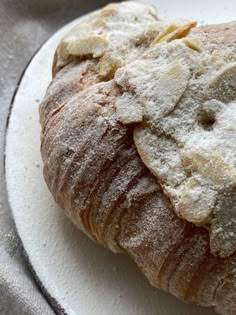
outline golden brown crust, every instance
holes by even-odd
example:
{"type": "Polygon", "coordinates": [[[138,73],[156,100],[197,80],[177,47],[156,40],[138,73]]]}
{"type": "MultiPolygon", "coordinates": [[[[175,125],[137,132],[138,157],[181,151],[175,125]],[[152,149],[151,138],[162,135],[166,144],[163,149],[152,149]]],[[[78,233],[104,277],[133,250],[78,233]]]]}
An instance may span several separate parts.
{"type": "MultiPolygon", "coordinates": [[[[123,92],[113,79],[105,83],[97,74],[97,60],[91,59],[68,64],[56,74],[40,107],[40,115],[42,127],[41,142],[41,151],[44,164],[44,174],[46,182],[56,201],[65,211],[77,227],[81,229],[92,239],[116,252],[125,252],[131,256],[153,285],[169,292],[185,301],[206,306],[215,306],[217,311],[226,315],[236,315],[236,253],[224,260],[210,254],[208,231],[178,218],[169,199],[163,192],[157,180],[144,165],[133,142],[133,125],[122,115],[117,117],[117,100],[123,92]]],[[[193,38],[199,31],[205,39],[211,37],[214,45],[214,34],[216,27],[207,26],[192,32],[193,38]]],[[[228,26],[224,25],[222,35],[228,30],[228,26]]],[[[198,45],[192,42],[188,45],[198,45]]],[[[229,29],[235,26],[230,25],[229,29]]]]}
{"type": "Polygon", "coordinates": [[[208,236],[206,231],[183,221],[176,216],[169,201],[162,192],[155,179],[145,167],[141,161],[133,144],[132,135],[132,127],[126,127],[122,125],[115,119],[113,103],[118,90],[109,82],[99,84],[86,90],[66,103],[46,127],[42,135],[42,154],[44,162],[44,173],[46,181],[55,199],[65,210],[74,223],[93,239],[114,251],[125,251],[133,258],[152,284],[175,295],[183,300],[207,306],[215,305],[222,314],[236,314],[226,311],[230,306],[224,302],[230,296],[231,300],[230,305],[232,311],[235,307],[234,300],[235,288],[235,255],[226,260],[215,257],[210,253],[208,236]],[[229,289],[225,290],[226,285],[229,289]]]}

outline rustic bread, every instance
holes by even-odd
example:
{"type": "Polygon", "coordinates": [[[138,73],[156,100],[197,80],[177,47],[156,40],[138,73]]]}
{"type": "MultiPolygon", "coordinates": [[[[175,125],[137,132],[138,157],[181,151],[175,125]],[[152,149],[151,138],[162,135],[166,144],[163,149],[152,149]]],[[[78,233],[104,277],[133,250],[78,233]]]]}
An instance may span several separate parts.
{"type": "MultiPolygon", "coordinates": [[[[177,209],[178,202],[174,194],[176,173],[181,167],[168,168],[165,178],[158,169],[159,155],[152,156],[150,146],[156,153],[156,143],[160,137],[160,130],[154,126],[160,124],[157,113],[161,112],[164,118],[174,115],[176,102],[183,101],[183,94],[189,97],[190,83],[194,71],[185,66],[192,62],[194,70],[196,56],[202,51],[209,50],[209,54],[225,59],[220,61],[219,68],[227,69],[235,55],[235,23],[230,24],[195,28],[196,22],[180,21],[159,21],[150,7],[131,2],[110,5],[88,17],[85,24],[76,28],[77,35],[73,38],[73,32],[62,40],[55,55],[53,70],[54,78],[40,107],[40,117],[42,126],[41,141],[41,151],[44,164],[44,175],[46,182],[56,201],[78,228],[82,230],[92,239],[116,252],[124,252],[131,256],[153,285],[169,292],[185,301],[207,306],[215,306],[217,311],[226,315],[236,314],[236,253],[221,251],[228,258],[220,258],[209,243],[209,231],[198,222],[177,209]],[[114,41],[113,33],[126,22],[127,32],[125,41],[114,41]],[[98,47],[94,44],[83,51],[76,49],[90,43],[90,36],[97,39],[98,47]],[[168,103],[157,108],[153,104],[163,96],[168,99],[168,103]],[[109,60],[109,71],[101,72],[103,60],[109,60]],[[138,30],[137,37],[133,43],[133,22],[138,30]],[[158,61],[166,63],[166,69],[159,69],[158,61]],[[182,53],[181,62],[176,62],[175,56],[179,56],[179,49],[182,53]],[[100,45],[99,36],[103,36],[103,42],[107,42],[106,46],[100,45]],[[122,59],[121,63],[113,62],[118,56],[122,59]],[[153,133],[154,142],[150,141],[149,133],[153,133]],[[226,49],[226,55],[222,58],[222,49],[226,49]],[[154,100],[151,104],[150,97],[146,93],[150,93],[154,100]],[[71,51],[70,39],[73,43],[71,51]]],[[[225,105],[228,101],[228,98],[213,100],[216,107],[224,110],[220,118],[226,129],[227,139],[225,145],[228,149],[228,141],[235,147],[227,128],[235,132],[225,105]],[[230,125],[225,125],[228,118],[230,125]]],[[[175,120],[171,130],[164,130],[162,137],[166,140],[166,154],[161,155],[166,164],[174,156],[179,157],[178,137],[174,131],[173,151],[168,149],[169,133],[177,127],[182,128],[175,120]]],[[[212,91],[216,91],[214,84],[225,91],[224,83],[212,80],[212,91]]],[[[186,127],[191,131],[195,125],[195,119],[186,121],[186,127]]],[[[235,115],[233,98],[228,107],[235,115]]],[[[184,112],[180,110],[180,122],[184,112]]],[[[204,129],[204,119],[200,128],[204,129]]],[[[203,72],[208,73],[207,65],[203,72]]],[[[119,36],[123,37],[124,28],[119,36]]],[[[208,114],[211,103],[206,109],[208,114]]],[[[190,164],[188,157],[186,164],[190,164]]],[[[226,70],[227,85],[228,75],[226,70]]]]}
{"type": "MultiPolygon", "coordinates": [[[[134,131],[135,144],[143,161],[156,177],[174,206],[177,215],[192,223],[203,226],[209,230],[211,250],[213,254],[226,257],[232,254],[236,249],[236,100],[236,41],[234,35],[236,31],[236,23],[197,28],[186,37],[176,40],[171,39],[172,33],[168,35],[171,40],[161,40],[157,42],[138,59],[117,71],[115,79],[127,96],[134,95],[132,108],[138,108],[138,113],[141,121],[134,131]],[[219,34],[219,45],[216,37],[217,29],[219,34]],[[225,41],[221,38],[223,33],[225,41]]],[[[126,107],[122,109],[128,113],[129,103],[125,101],[126,107]]]]}

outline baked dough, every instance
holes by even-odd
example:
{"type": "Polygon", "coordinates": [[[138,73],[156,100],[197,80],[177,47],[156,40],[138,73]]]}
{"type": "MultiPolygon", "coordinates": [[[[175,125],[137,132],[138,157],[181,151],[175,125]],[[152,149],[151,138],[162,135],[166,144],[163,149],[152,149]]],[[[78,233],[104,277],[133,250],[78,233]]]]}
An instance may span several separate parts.
{"type": "MultiPolygon", "coordinates": [[[[135,144],[144,163],[158,179],[166,194],[170,199],[178,216],[197,225],[204,226],[209,232],[211,250],[213,254],[226,257],[232,254],[236,249],[236,49],[235,38],[231,41],[232,34],[236,34],[236,23],[208,27],[197,28],[186,37],[177,39],[169,34],[171,40],[165,39],[157,42],[138,59],[117,71],[114,79],[122,88],[127,98],[133,96],[132,109],[139,114],[139,124],[134,131],[135,144]],[[223,34],[228,40],[219,44],[215,35],[216,30],[223,34]]],[[[126,102],[126,108],[122,109],[127,113],[131,102],[126,102]]]]}
{"type": "MultiPolygon", "coordinates": [[[[192,76],[191,68],[186,58],[193,60],[207,46],[212,55],[225,46],[226,58],[220,64],[230,65],[228,50],[234,57],[235,49],[235,24],[195,28],[196,23],[184,20],[178,21],[159,21],[151,7],[131,2],[111,5],[87,17],[82,26],[78,26],[75,37],[71,33],[63,39],[56,52],[53,67],[54,78],[40,106],[41,136],[41,150],[44,166],[44,177],[49,189],[57,202],[76,226],[87,234],[90,238],[115,252],[126,253],[131,256],[149,280],[151,284],[173,294],[182,300],[206,306],[214,306],[219,313],[226,315],[236,315],[236,252],[225,259],[218,257],[209,246],[209,234],[205,227],[176,215],[176,199],[170,192],[173,187],[150,167],[150,146],[146,141],[142,151],[141,137],[152,132],[155,140],[160,138],[159,131],[154,127],[158,117],[155,113],[151,120],[152,107],[145,93],[151,94],[154,100],[165,95],[171,82],[171,93],[167,95],[168,103],[165,107],[161,103],[156,114],[162,113],[163,119],[177,109],[175,103],[182,100],[182,94],[186,96],[192,76]],[[102,60],[109,59],[110,54],[121,57],[122,63],[109,66],[110,72],[100,72],[102,60]],[[107,43],[103,51],[99,42],[94,41],[90,51],[90,36],[103,36],[107,43]],[[133,27],[134,22],[141,38],[133,40],[133,27]],[[168,59],[178,55],[180,47],[183,52],[182,61],[168,59]],[[160,70],[157,66],[158,61],[166,61],[166,66],[160,70]],[[118,24],[121,29],[119,40],[115,41],[118,24]],[[142,76],[135,79],[132,70],[137,70],[142,76]],[[123,37],[125,30],[121,27],[124,22],[127,30],[126,41],[123,37]],[[168,54],[160,56],[157,53],[165,49],[168,54]],[[81,28],[89,28],[89,32],[81,33],[81,28]],[[144,88],[140,94],[140,78],[144,88]],[[76,47],[88,47],[83,52],[76,47]],[[100,55],[96,53],[98,49],[94,42],[98,43],[100,55]],[[150,29],[149,35],[145,37],[146,29],[150,29]],[[160,92],[160,97],[155,93],[156,89],[160,92]],[[141,153],[137,153],[136,144],[141,153]],[[173,47],[173,51],[169,51],[169,47],[173,47]],[[133,140],[134,132],[136,145],[133,140]],[[72,47],[70,41],[72,35],[72,47]]],[[[226,101],[218,98],[212,101],[219,110],[220,123],[225,127],[225,121],[230,114],[226,108],[226,101]]],[[[202,89],[217,94],[225,85],[212,75],[211,89],[202,89]]],[[[179,156],[179,148],[163,156],[171,161],[173,155],[179,156]]],[[[194,119],[187,124],[191,131],[196,124],[194,119]]],[[[211,110],[211,102],[204,102],[204,109],[211,110]]],[[[199,125],[199,132],[210,134],[211,130],[207,131],[199,125]]],[[[234,104],[231,99],[227,108],[233,111],[234,104]]],[[[226,74],[218,71],[219,77],[228,77],[228,70],[226,74]]],[[[166,178],[176,173],[175,169],[166,178]]],[[[175,139],[173,147],[175,149],[177,141],[175,139]]],[[[168,140],[166,132],[163,137],[168,140]]],[[[229,131],[225,132],[228,138],[229,131]]]]}

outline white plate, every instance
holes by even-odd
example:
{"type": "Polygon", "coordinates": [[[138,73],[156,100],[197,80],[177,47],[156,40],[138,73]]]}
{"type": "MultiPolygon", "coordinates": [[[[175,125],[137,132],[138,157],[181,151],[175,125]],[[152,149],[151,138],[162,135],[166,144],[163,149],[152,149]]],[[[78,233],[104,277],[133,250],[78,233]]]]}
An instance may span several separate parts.
{"type": "MultiPolygon", "coordinates": [[[[182,303],[173,297],[152,287],[130,259],[122,255],[116,255],[95,244],[80,232],[76,230],[64,215],[61,209],[56,205],[43,180],[41,159],[39,149],[40,126],[38,120],[38,104],[43,97],[51,78],[51,67],[53,54],[58,43],[63,34],[70,29],[78,20],[67,25],[50,38],[35,56],[29,65],[24,75],[14,101],[7,135],[6,158],[6,177],[10,203],[18,232],[32,266],[48,294],[64,309],[66,314],[88,315],[92,314],[113,315],[190,315],[214,315],[214,311],[182,303]]],[[[161,17],[179,17],[192,18],[210,23],[215,22],[224,22],[233,20],[236,9],[235,0],[222,1],[214,0],[183,0],[173,1],[162,0],[145,2],[156,3],[161,17]]]]}

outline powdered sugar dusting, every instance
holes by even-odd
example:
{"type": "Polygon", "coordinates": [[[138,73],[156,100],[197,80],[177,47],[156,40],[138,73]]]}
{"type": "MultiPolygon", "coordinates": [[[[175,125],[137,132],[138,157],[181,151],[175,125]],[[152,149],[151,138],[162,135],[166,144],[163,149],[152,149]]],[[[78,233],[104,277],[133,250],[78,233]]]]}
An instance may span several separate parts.
{"type": "MultiPolygon", "coordinates": [[[[143,104],[143,122],[134,130],[134,139],[143,161],[156,176],[171,199],[175,207],[176,213],[187,220],[198,225],[206,225],[210,232],[212,252],[226,257],[236,250],[235,239],[236,225],[233,223],[236,217],[236,203],[231,204],[234,210],[230,211],[231,215],[219,215],[219,212],[225,213],[227,206],[221,203],[222,210],[216,209],[222,194],[229,194],[234,197],[236,186],[236,134],[235,130],[236,120],[236,106],[231,102],[236,100],[235,75],[235,67],[236,53],[226,45],[221,49],[210,43],[209,48],[202,39],[202,50],[193,48],[183,38],[172,41],[162,42],[153,46],[138,60],[118,70],[115,79],[125,92],[135,96],[138,102],[143,104]],[[214,227],[221,225],[222,231],[214,234],[214,227]],[[229,219],[232,224],[228,227],[229,219]]],[[[194,35],[188,35],[196,41],[197,36],[196,30],[194,35]]],[[[198,44],[202,37],[200,33],[198,44]]]]}
{"type": "MultiPolygon", "coordinates": [[[[208,233],[205,229],[192,225],[189,221],[202,225],[211,219],[211,247],[215,248],[212,240],[218,240],[217,248],[232,251],[231,245],[234,235],[232,228],[235,222],[227,219],[227,228],[221,226],[226,217],[221,210],[226,207],[229,214],[234,201],[230,190],[215,203],[217,191],[211,182],[221,179],[216,173],[214,179],[200,171],[205,159],[199,159],[198,153],[206,142],[204,153],[208,150],[207,142],[214,142],[216,137],[206,116],[211,118],[212,102],[215,116],[219,122],[228,121],[225,104],[221,99],[205,101],[204,95],[210,90],[205,82],[211,82],[211,93],[215,93],[215,85],[222,87],[217,78],[222,78],[221,69],[233,62],[231,49],[226,50],[225,55],[219,57],[213,44],[205,47],[204,36],[189,31],[196,22],[158,22],[152,9],[130,3],[109,6],[94,15],[81,25],[62,41],[57,52],[58,72],[41,106],[42,138],[42,151],[45,179],[55,199],[65,210],[70,219],[90,237],[115,252],[126,252],[133,258],[152,284],[173,293],[181,299],[207,305],[222,305],[224,299],[217,298],[226,282],[225,277],[235,265],[235,254],[226,261],[210,254],[208,233]],[[185,206],[175,213],[174,209],[183,195],[182,188],[186,188],[185,206]],[[134,127],[136,145],[139,151],[139,155],[132,140],[134,127]],[[216,205],[213,219],[209,209],[216,205]],[[148,31],[141,29],[143,25],[148,26],[148,31]],[[201,140],[194,141],[197,136],[201,135],[201,140]],[[136,34],[131,24],[136,25],[136,34]],[[227,237],[222,239],[222,230],[227,237]],[[145,163],[155,176],[146,168],[145,163]],[[200,207],[199,200],[205,205],[200,207]],[[180,219],[176,213],[186,219],[180,219]]],[[[231,130],[233,125],[223,123],[223,129],[231,130]]],[[[235,288],[231,280],[230,287],[235,288]]]]}
{"type": "Polygon", "coordinates": [[[89,15],[85,21],[72,29],[63,39],[58,47],[57,56],[57,66],[61,67],[70,62],[73,57],[91,56],[94,58],[101,57],[98,67],[102,76],[110,75],[118,68],[144,51],[146,45],[154,39],[163,27],[157,18],[155,10],[150,6],[144,5],[130,1],[119,4],[111,4],[100,10],[94,13],[89,15]]]}

